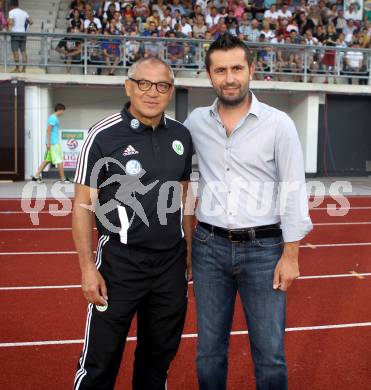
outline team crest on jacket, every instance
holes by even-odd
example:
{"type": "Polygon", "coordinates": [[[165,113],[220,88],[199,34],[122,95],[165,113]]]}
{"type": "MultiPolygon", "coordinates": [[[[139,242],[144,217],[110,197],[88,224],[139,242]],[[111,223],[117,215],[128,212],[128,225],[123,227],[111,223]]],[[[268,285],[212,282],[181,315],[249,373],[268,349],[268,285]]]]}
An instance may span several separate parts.
{"type": "Polygon", "coordinates": [[[138,129],[140,124],[138,120],[136,119],[132,119],[130,123],[131,128],[134,129],[138,129]]]}
{"type": "Polygon", "coordinates": [[[174,142],[173,140],[172,146],[174,151],[179,155],[183,155],[184,151],[184,147],[182,143],[180,141],[176,140],[174,142]]]}
{"type": "Polygon", "coordinates": [[[135,159],[128,161],[125,166],[126,173],[130,175],[136,175],[140,173],[142,169],[141,163],[137,160],[133,160],[135,159]]]}

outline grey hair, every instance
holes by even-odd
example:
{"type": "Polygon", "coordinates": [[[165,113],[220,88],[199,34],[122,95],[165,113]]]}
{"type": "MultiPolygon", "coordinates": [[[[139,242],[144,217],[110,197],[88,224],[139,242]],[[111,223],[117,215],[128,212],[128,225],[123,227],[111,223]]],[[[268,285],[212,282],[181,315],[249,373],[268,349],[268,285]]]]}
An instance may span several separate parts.
{"type": "Polygon", "coordinates": [[[137,61],[130,66],[128,70],[128,77],[130,78],[134,78],[137,68],[139,65],[145,62],[153,62],[157,63],[162,64],[168,69],[172,82],[174,82],[174,78],[175,78],[173,70],[165,61],[156,57],[149,57],[145,58],[142,58],[137,61]]]}

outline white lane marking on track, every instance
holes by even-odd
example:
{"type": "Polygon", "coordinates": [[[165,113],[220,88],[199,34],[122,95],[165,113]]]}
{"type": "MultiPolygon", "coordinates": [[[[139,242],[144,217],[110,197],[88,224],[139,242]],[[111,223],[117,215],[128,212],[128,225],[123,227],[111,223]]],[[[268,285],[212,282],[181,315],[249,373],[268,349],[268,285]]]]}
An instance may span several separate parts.
{"type": "MultiPolygon", "coordinates": [[[[311,243],[300,245],[300,248],[306,248],[313,249],[325,247],[346,247],[351,246],[349,247],[358,246],[371,246],[371,242],[365,242],[361,243],[345,243],[323,244],[319,244],[311,243]]],[[[0,252],[0,256],[33,255],[62,255],[75,254],[78,252],[74,251],[59,251],[43,252],[39,251],[41,252],[0,252]]]]}
{"type": "MultiPolygon", "coordinates": [[[[82,285],[45,285],[41,286],[18,286],[0,287],[0,291],[10,291],[25,290],[60,289],[71,289],[80,288],[82,285]]],[[[302,276],[297,279],[299,280],[320,279],[343,278],[351,277],[355,278],[366,277],[371,276],[371,273],[349,273],[347,274],[338,274],[316,275],[302,276]]],[[[192,286],[193,280],[187,283],[192,286]]]]}
{"type": "MultiPolygon", "coordinates": [[[[340,329],[348,328],[365,327],[371,327],[371,322],[365,322],[363,323],[335,324],[336,325],[325,325],[302,327],[298,327],[286,328],[286,332],[309,331],[321,330],[340,329]]],[[[54,345],[77,344],[82,344],[84,339],[79,339],[77,340],[55,340],[45,341],[23,342],[16,342],[0,343],[0,348],[13,347],[36,346],[54,345]]],[[[232,331],[231,336],[247,335],[249,331],[244,330],[242,331],[232,331]]],[[[189,334],[183,334],[181,338],[198,338],[197,333],[191,333],[189,334]]],[[[126,341],[135,341],[138,339],[135,337],[128,337],[126,341]]]]}
{"type": "MultiPolygon", "coordinates": [[[[79,288],[82,286],[80,285],[46,285],[44,286],[19,286],[11,287],[13,286],[7,287],[0,287],[0,291],[8,291],[25,290],[29,290],[48,289],[68,289],[79,288]]],[[[362,275],[360,274],[359,274],[357,275],[362,275]]]]}

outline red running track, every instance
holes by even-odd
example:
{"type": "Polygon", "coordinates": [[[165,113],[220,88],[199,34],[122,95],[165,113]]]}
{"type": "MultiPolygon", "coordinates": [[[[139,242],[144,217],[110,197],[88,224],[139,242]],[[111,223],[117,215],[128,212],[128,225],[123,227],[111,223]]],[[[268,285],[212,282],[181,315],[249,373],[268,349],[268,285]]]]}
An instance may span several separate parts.
{"type": "MultiPolygon", "coordinates": [[[[352,207],[370,207],[362,210],[352,209],[346,217],[330,217],[325,210],[314,210],[310,212],[315,223],[333,223],[327,226],[316,225],[314,232],[309,235],[305,242],[311,244],[301,250],[301,272],[303,276],[335,275],[335,278],[302,279],[295,282],[288,294],[287,326],[294,330],[287,332],[286,343],[291,390],[327,389],[352,390],[371,388],[371,336],[370,277],[343,277],[351,272],[371,273],[371,246],[316,247],[317,244],[371,242],[371,225],[333,225],[339,222],[368,222],[371,218],[371,198],[353,197],[349,199],[352,207]],[[311,330],[306,327],[331,325],[350,324],[348,328],[338,329],[330,328],[311,330]],[[364,327],[354,326],[363,323],[364,327]]],[[[1,343],[10,342],[61,340],[79,340],[83,337],[85,314],[85,304],[79,288],[68,289],[0,290],[0,358],[2,365],[0,376],[0,389],[71,389],[76,364],[82,345],[78,343],[69,345],[48,345],[4,347],[1,343]]],[[[5,252],[14,252],[74,250],[70,231],[0,231],[0,259],[2,270],[0,277],[0,287],[63,285],[79,284],[80,278],[76,254],[54,255],[1,255],[5,252]]],[[[229,390],[252,389],[254,382],[247,335],[231,336],[229,390]]],[[[197,389],[194,360],[196,345],[196,338],[185,338],[182,343],[169,375],[169,388],[174,390],[197,389]]],[[[116,388],[129,388],[131,367],[135,342],[129,340],[124,355],[124,363],[116,388]]],[[[28,216],[20,214],[0,214],[0,229],[33,227],[27,223],[28,216]]],[[[40,227],[46,228],[69,227],[70,216],[54,218],[47,214],[40,214],[40,227]]],[[[196,325],[192,289],[190,285],[190,300],[185,333],[196,333],[196,325]]],[[[237,304],[233,330],[247,330],[239,303],[237,304]]],[[[19,210],[19,202],[0,201],[0,210],[19,210]]],[[[135,326],[129,334],[135,335],[135,326]]],[[[322,206],[330,201],[326,198],[322,206]]]]}

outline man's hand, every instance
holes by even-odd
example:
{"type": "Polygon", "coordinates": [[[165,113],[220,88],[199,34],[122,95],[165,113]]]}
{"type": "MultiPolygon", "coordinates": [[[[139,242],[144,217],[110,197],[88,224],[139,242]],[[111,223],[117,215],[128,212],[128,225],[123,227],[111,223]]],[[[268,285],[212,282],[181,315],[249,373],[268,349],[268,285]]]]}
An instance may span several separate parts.
{"type": "Polygon", "coordinates": [[[82,271],[82,290],[84,295],[88,302],[97,305],[105,306],[108,304],[108,300],[106,284],[102,276],[96,268],[95,264],[91,263],[85,267],[82,271]]]}
{"type": "Polygon", "coordinates": [[[298,257],[299,251],[299,242],[294,242],[290,243],[285,243],[285,247],[282,255],[279,261],[276,266],[274,274],[273,285],[273,289],[277,290],[286,291],[290,286],[294,280],[300,276],[299,269],[298,257]]]}

